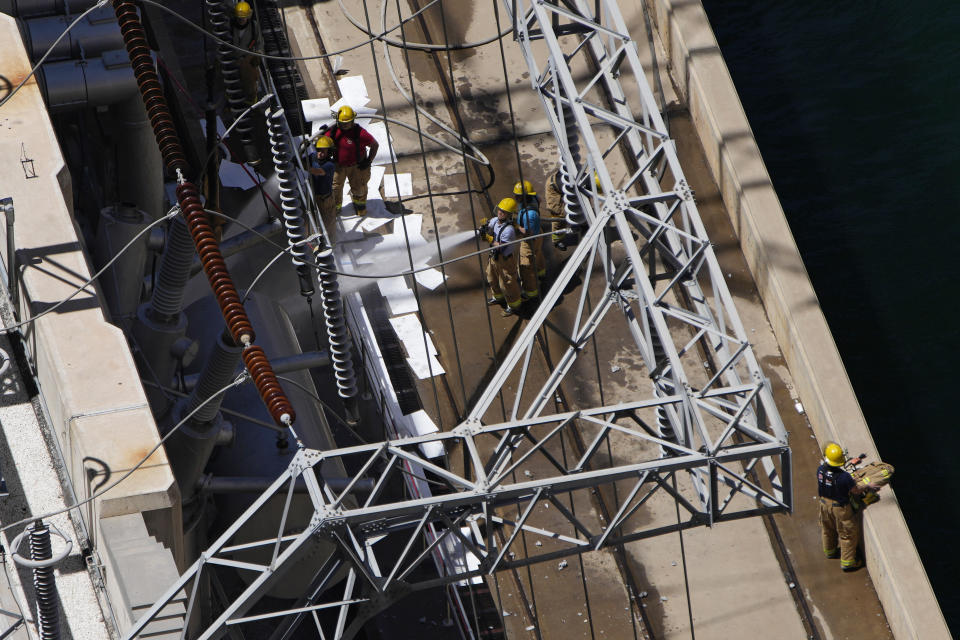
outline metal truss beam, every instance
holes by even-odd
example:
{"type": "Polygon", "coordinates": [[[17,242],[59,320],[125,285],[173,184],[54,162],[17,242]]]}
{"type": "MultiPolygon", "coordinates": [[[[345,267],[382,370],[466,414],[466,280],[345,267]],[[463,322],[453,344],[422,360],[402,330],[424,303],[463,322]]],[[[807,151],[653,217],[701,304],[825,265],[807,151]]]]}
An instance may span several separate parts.
{"type": "MultiPolygon", "coordinates": [[[[370,616],[409,592],[662,534],[699,525],[781,511],[789,507],[779,486],[762,487],[742,473],[761,459],[773,456],[789,467],[789,450],[770,435],[711,454],[659,438],[642,417],[645,412],[683,402],[682,396],[672,396],[490,425],[467,421],[448,432],[326,451],[300,449],[289,468],[223,533],[125,636],[134,639],[184,589],[191,591],[190,609],[199,586],[217,566],[231,567],[252,576],[247,587],[197,638],[220,638],[233,626],[336,608],[340,613],[325,631],[333,638],[350,637],[370,616]],[[323,469],[331,465],[363,466],[379,486],[399,485],[408,472],[447,489],[433,497],[398,499],[365,494],[355,483],[338,492],[323,480],[323,469]],[[304,591],[310,595],[291,610],[249,612],[290,569],[332,544],[336,550],[317,563],[318,581],[304,591]],[[568,509],[578,496],[618,482],[629,489],[618,511],[605,527],[568,509]],[[469,553],[476,559],[476,567],[418,578],[417,569],[430,555],[442,552],[448,556],[469,553]],[[437,441],[450,450],[465,450],[471,462],[458,474],[434,465],[420,450],[437,441]],[[552,453],[571,430],[589,431],[592,425],[595,433],[584,455],[564,466],[552,453]],[[671,524],[650,523],[640,515],[643,505],[658,497],[679,503],[684,517],[671,524]],[[242,535],[247,524],[269,512],[275,520],[276,504],[283,503],[276,537],[247,542],[242,535]],[[673,480],[682,473],[700,474],[712,499],[707,509],[675,487],[673,480]],[[292,526],[292,488],[303,479],[315,513],[307,524],[292,526]],[[642,455],[628,462],[609,461],[601,445],[614,434],[642,455]],[[545,501],[561,516],[563,527],[537,526],[532,515],[545,501]],[[551,460],[556,473],[532,479],[516,472],[538,458],[551,460]],[[543,544],[525,547],[516,541],[521,532],[543,544]],[[260,561],[237,560],[259,550],[260,561]],[[660,448],[670,449],[669,458],[661,458],[660,448]],[[749,499],[736,499],[748,488],[749,499]],[[385,544],[388,539],[402,540],[402,544],[385,544]],[[344,581],[343,590],[329,588],[344,581]]],[[[445,558],[444,567],[456,567],[445,558]]]]}
{"type": "Polygon", "coordinates": [[[792,509],[791,464],[786,432],[738,314],[629,33],[614,0],[501,0],[512,21],[536,92],[540,95],[573,188],[571,196],[584,215],[579,241],[538,310],[529,319],[463,423],[448,432],[325,451],[302,449],[288,468],[125,636],[135,638],[183,588],[193,592],[218,565],[248,573],[248,584],[196,638],[220,638],[237,626],[278,618],[274,639],[286,638],[299,622],[312,619],[322,638],[351,638],[370,617],[407,593],[698,526],[792,509]],[[620,334],[626,325],[626,349],[639,356],[651,385],[628,401],[606,406],[581,406],[574,397],[567,412],[547,412],[590,341],[614,321],[620,334]],[[314,564],[313,578],[294,608],[265,611],[260,599],[296,563],[314,564]],[[241,535],[247,523],[282,503],[282,516],[276,537],[250,542],[241,535]],[[617,496],[606,523],[571,508],[576,503],[598,493],[617,496]],[[302,477],[315,513],[309,523],[293,526],[291,489],[302,477]],[[322,480],[329,470],[344,468],[374,479],[372,492],[363,493],[356,481],[338,491],[322,480]],[[547,354],[548,371],[533,370],[532,355],[548,330],[563,337],[562,354],[547,354]],[[464,464],[458,469],[443,468],[422,454],[435,442],[464,464]],[[400,486],[412,477],[435,488],[432,495],[399,496],[385,489],[400,486]],[[679,505],[681,516],[672,522],[647,518],[647,508],[662,501],[679,505]],[[583,282],[574,302],[553,313],[562,295],[575,289],[574,278],[583,282]],[[438,574],[418,570],[429,557],[444,569],[438,574]],[[564,442],[584,443],[570,458],[564,442]],[[522,536],[541,544],[519,544],[522,536]]]}

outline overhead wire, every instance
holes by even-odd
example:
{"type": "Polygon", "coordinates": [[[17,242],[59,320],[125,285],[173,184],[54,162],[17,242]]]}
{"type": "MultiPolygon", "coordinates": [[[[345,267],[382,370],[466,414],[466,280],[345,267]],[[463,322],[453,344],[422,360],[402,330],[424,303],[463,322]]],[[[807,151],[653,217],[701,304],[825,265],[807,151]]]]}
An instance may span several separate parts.
{"type": "Polygon", "coordinates": [[[66,297],[62,299],[50,307],[39,313],[24,320],[0,329],[3,333],[7,333],[34,322],[40,318],[51,313],[82,292],[109,269],[123,254],[127,250],[155,226],[179,215],[179,206],[175,206],[168,213],[149,224],[139,232],[110,259],[104,266],[66,297]]]}
{"type": "MultiPolygon", "coordinates": [[[[386,111],[386,103],[383,97],[383,86],[380,77],[379,69],[376,63],[376,53],[371,43],[371,54],[374,61],[374,65],[377,81],[378,91],[381,103],[385,107],[384,119],[387,130],[387,139],[390,140],[389,129],[389,125],[391,121],[386,111]]],[[[419,118],[419,114],[424,113],[412,98],[406,98],[415,111],[417,122],[417,132],[420,145],[421,153],[424,159],[424,168],[429,180],[429,172],[426,167],[425,149],[423,141],[425,133],[420,125],[419,118]]],[[[430,118],[432,121],[457,139],[460,144],[460,149],[451,149],[456,153],[460,153],[462,157],[466,155],[466,147],[469,142],[465,140],[463,136],[458,135],[443,123],[436,120],[436,118],[430,118]]],[[[403,225],[405,242],[407,250],[407,254],[411,269],[408,271],[415,272],[411,251],[409,235],[406,225],[403,225]]],[[[489,182],[485,189],[492,185],[494,178],[494,174],[492,168],[489,163],[479,150],[476,150],[478,155],[482,158],[481,164],[487,167],[489,172],[489,182]]],[[[385,43],[384,48],[385,56],[388,60],[388,64],[395,84],[400,92],[406,97],[406,95],[397,79],[391,64],[389,62],[389,53],[385,43]]],[[[426,321],[423,311],[422,303],[416,283],[414,283],[414,291],[417,308],[422,320],[426,321]]],[[[434,377],[431,374],[431,382],[433,386],[434,398],[437,405],[437,413],[442,425],[442,413],[439,407],[439,395],[437,391],[434,377]]],[[[367,27],[366,31],[370,33],[370,16],[368,4],[365,0],[363,4],[364,10],[364,15],[367,22],[367,27]]],[[[402,19],[402,15],[398,2],[397,4],[398,20],[401,26],[401,34],[403,39],[406,40],[406,34],[402,25],[406,22],[402,19]]],[[[431,211],[435,211],[432,191],[428,183],[428,192],[425,196],[430,200],[431,211]]],[[[382,17],[385,25],[386,0],[381,3],[382,17]]],[[[472,584],[468,585],[471,597],[471,603],[475,603],[472,584]]],[[[433,217],[434,230],[438,231],[435,214],[433,217]]],[[[396,172],[396,161],[391,158],[391,162],[396,172]]],[[[438,140],[447,150],[452,148],[438,140]]],[[[399,198],[401,209],[403,206],[403,196],[399,198]]],[[[445,286],[445,291],[449,305],[449,293],[445,286]]],[[[462,369],[459,369],[461,382],[463,378],[462,369]]],[[[474,620],[477,620],[476,613],[476,608],[474,605],[474,620]]],[[[471,160],[475,161],[479,160],[471,154],[471,160]]],[[[442,260],[442,252],[440,255],[442,264],[446,264],[446,261],[442,260]]],[[[432,369],[432,365],[428,362],[428,369],[432,369]]],[[[453,401],[453,407],[456,411],[456,403],[453,401]]],[[[426,333],[424,333],[424,342],[426,342],[426,333]]],[[[404,122],[400,126],[406,126],[404,122]]],[[[472,205],[472,196],[470,199],[472,205]]],[[[444,282],[447,280],[444,276],[444,282]]],[[[477,629],[479,633],[479,626],[477,629]]]]}
{"type": "MultiPolygon", "coordinates": [[[[491,168],[490,173],[490,181],[479,190],[473,189],[471,183],[470,167],[467,162],[466,148],[461,147],[461,161],[467,188],[466,192],[470,211],[471,226],[476,228],[479,222],[477,218],[474,202],[473,193],[488,197],[487,190],[492,187],[494,175],[491,168]]],[[[466,129],[461,116],[460,103],[456,89],[457,85],[454,79],[452,53],[448,47],[446,55],[449,83],[453,114],[462,137],[467,137],[466,129]]],[[[483,304],[487,323],[488,336],[492,353],[497,353],[490,310],[489,305],[483,304]]],[[[442,3],[440,9],[441,25],[445,44],[449,43],[445,9],[442,3]]],[[[481,277],[482,286],[481,291],[483,300],[487,300],[488,286],[485,278],[481,277]]],[[[464,409],[466,412],[468,402],[465,389],[465,382],[461,376],[460,384],[464,398],[464,409]]],[[[478,254],[477,261],[479,272],[483,273],[483,258],[478,254]]],[[[479,234],[474,237],[474,245],[479,251],[480,245],[480,239],[479,234]]],[[[502,392],[499,396],[503,407],[502,392]]]]}
{"type": "MultiPolygon", "coordinates": [[[[436,378],[433,372],[433,365],[428,357],[427,362],[430,385],[433,392],[437,418],[439,422],[439,428],[443,431],[443,413],[440,407],[439,393],[437,389],[436,378]]],[[[384,97],[383,88],[379,67],[376,61],[376,48],[371,40],[370,45],[371,56],[374,62],[374,70],[380,102],[386,117],[388,108],[384,97]]],[[[402,224],[405,246],[410,267],[414,268],[414,263],[407,224],[402,224]]],[[[426,319],[423,313],[418,284],[414,281],[412,289],[421,323],[425,323],[426,319]]],[[[363,0],[363,5],[367,28],[370,29],[370,18],[367,0],[363,0]]],[[[385,131],[388,144],[391,139],[389,123],[385,123],[385,131]]],[[[396,161],[393,154],[388,152],[395,174],[397,170],[396,161]]],[[[423,340],[425,352],[430,353],[426,343],[427,333],[423,331],[423,340]]],[[[398,199],[402,208],[403,196],[398,193],[398,199]]],[[[381,0],[382,6],[386,5],[387,0],[381,0]]],[[[401,34],[404,31],[401,25],[401,34]]],[[[401,19],[400,24],[404,24],[401,19]]]]}
{"type": "MultiPolygon", "coordinates": [[[[433,226],[435,243],[440,261],[444,296],[447,307],[449,325],[451,329],[458,375],[462,382],[463,373],[459,348],[447,281],[446,268],[442,265],[443,259],[442,247],[440,241],[440,232],[437,220],[434,198],[429,196],[428,200],[433,226]]],[[[427,165],[427,159],[420,119],[421,113],[426,114],[423,109],[414,109],[414,115],[418,133],[418,138],[426,188],[428,194],[432,191],[430,171],[427,165]]],[[[410,61],[410,50],[405,46],[402,50],[404,54],[411,91],[411,99],[416,105],[416,91],[414,86],[410,61]]],[[[417,300],[422,323],[424,328],[422,339],[424,349],[428,351],[427,334],[431,331],[418,296],[417,300]]],[[[449,399],[458,422],[460,418],[460,411],[454,398],[451,393],[449,399]]],[[[412,252],[409,245],[409,234],[405,224],[403,226],[412,268],[412,252]]],[[[386,16],[386,2],[382,0],[381,21],[385,24],[386,16]]],[[[389,53],[386,42],[381,41],[384,48],[384,54],[391,68],[389,53]]],[[[405,28],[400,28],[402,42],[407,42],[405,28]]],[[[402,14],[399,0],[396,0],[396,10],[399,18],[402,14]]],[[[431,375],[431,380],[435,380],[432,374],[432,363],[428,357],[428,371],[431,375]]],[[[442,423],[442,414],[438,408],[438,412],[442,423]]],[[[415,282],[415,289],[419,288],[415,282]]],[[[461,142],[465,142],[461,136],[461,142]]]]}
{"type": "MultiPolygon", "coordinates": [[[[369,36],[367,40],[336,51],[309,56],[288,56],[267,54],[242,47],[221,38],[191,20],[177,11],[155,0],[138,0],[138,1],[155,7],[167,13],[186,24],[191,28],[220,44],[226,46],[246,55],[253,56],[267,60],[290,61],[306,61],[323,59],[343,54],[363,47],[374,41],[382,39],[388,34],[400,28],[400,24],[394,26],[379,35],[360,28],[369,36]]],[[[501,34],[477,43],[464,43],[456,48],[470,48],[490,43],[506,34],[501,34]]],[[[409,21],[441,0],[431,0],[427,5],[405,20],[409,21]]],[[[105,4],[107,0],[99,0],[105,4]]]]}
{"type": "Polygon", "coordinates": [[[32,522],[39,519],[47,519],[60,514],[69,512],[95,500],[116,487],[144,465],[160,448],[163,444],[207,404],[230,389],[243,383],[251,376],[245,370],[228,384],[213,393],[199,404],[167,432],[144,456],[113,483],[95,492],[86,498],[68,506],[40,515],[32,515],[28,517],[5,525],[0,528],[0,532],[4,532],[12,528],[32,522]]]}
{"type": "MultiPolygon", "coordinates": [[[[428,52],[461,50],[479,47],[493,42],[510,34],[512,30],[501,32],[486,39],[479,41],[446,46],[424,43],[410,43],[405,40],[399,42],[385,38],[386,32],[375,36],[370,29],[368,18],[366,28],[350,14],[341,0],[337,0],[344,17],[373,40],[378,40],[395,47],[410,50],[416,50],[428,52]]],[[[438,0],[434,0],[410,16],[406,21],[408,21],[422,13],[438,0]]],[[[385,0],[382,6],[386,6],[385,0]]]]}
{"type": "MultiPolygon", "coordinates": [[[[490,168],[490,162],[482,152],[464,136],[459,133],[421,107],[416,103],[415,95],[408,94],[400,81],[392,62],[388,45],[382,38],[383,53],[387,68],[399,93],[413,107],[417,118],[421,114],[450,135],[458,139],[462,146],[468,147],[474,151],[478,157],[471,156],[472,159],[490,168]]],[[[403,49],[407,59],[408,75],[412,76],[408,79],[411,94],[415,92],[411,69],[409,63],[409,53],[407,49],[403,49]]],[[[387,4],[386,0],[381,0],[381,25],[386,26],[386,10],[387,4]]],[[[424,135],[418,122],[417,129],[419,135],[424,135]]],[[[404,30],[401,26],[401,34],[404,34],[404,30]]],[[[497,40],[502,43],[502,37],[497,40]]],[[[492,186],[492,175],[490,184],[492,186]]]]}

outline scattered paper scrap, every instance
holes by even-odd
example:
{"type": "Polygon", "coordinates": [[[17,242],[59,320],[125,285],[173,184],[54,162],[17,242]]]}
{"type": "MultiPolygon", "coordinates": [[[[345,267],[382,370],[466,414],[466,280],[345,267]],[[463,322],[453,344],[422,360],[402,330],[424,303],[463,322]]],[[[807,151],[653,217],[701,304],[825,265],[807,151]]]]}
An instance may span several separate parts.
{"type": "Polygon", "coordinates": [[[393,198],[410,196],[413,194],[412,177],[412,173],[404,173],[400,174],[385,174],[383,180],[383,198],[393,198]]]}
{"type": "MultiPolygon", "coordinates": [[[[390,321],[402,343],[408,355],[407,361],[411,369],[420,380],[445,373],[436,357],[437,352],[429,335],[425,333],[416,315],[411,314],[406,316],[390,318],[390,321]]],[[[392,309],[393,305],[388,296],[392,309]]]]}
{"type": "Polygon", "coordinates": [[[430,269],[423,271],[418,271],[415,275],[416,281],[423,286],[431,290],[435,290],[438,286],[444,282],[445,278],[443,274],[438,269],[430,269]]]}
{"type": "MultiPolygon", "coordinates": [[[[407,416],[412,433],[408,434],[412,436],[427,435],[440,431],[427,413],[421,409],[407,416]]],[[[420,448],[423,454],[429,458],[435,458],[444,455],[444,448],[441,442],[434,441],[421,444],[420,448]]]]}
{"type": "Polygon", "coordinates": [[[330,103],[328,98],[319,98],[315,99],[301,100],[301,107],[303,111],[304,117],[307,122],[313,122],[326,119],[331,119],[331,112],[330,103]]]}
{"type": "Polygon", "coordinates": [[[392,314],[397,315],[408,314],[417,310],[417,306],[415,297],[402,276],[388,278],[381,278],[376,281],[381,293],[387,300],[392,314]]]}
{"type": "Polygon", "coordinates": [[[362,75],[348,76],[338,80],[338,86],[343,97],[367,97],[368,95],[364,80],[362,75]]]}
{"type": "Polygon", "coordinates": [[[385,174],[383,181],[383,195],[385,199],[390,198],[405,197],[413,195],[412,173],[403,173],[401,174],[385,174]]]}

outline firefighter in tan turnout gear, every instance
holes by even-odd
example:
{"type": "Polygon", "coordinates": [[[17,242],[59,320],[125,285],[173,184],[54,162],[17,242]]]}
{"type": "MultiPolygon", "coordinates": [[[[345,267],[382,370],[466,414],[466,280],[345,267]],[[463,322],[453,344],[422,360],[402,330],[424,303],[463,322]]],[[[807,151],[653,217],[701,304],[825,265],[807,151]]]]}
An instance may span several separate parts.
{"type": "Polygon", "coordinates": [[[512,222],[512,217],[518,210],[517,202],[511,198],[504,198],[497,206],[495,219],[481,221],[479,232],[490,241],[493,249],[490,253],[486,270],[486,276],[493,295],[487,302],[491,305],[504,305],[503,317],[516,314],[522,302],[517,269],[517,244],[510,244],[517,240],[517,233],[512,222]]]}
{"type": "Polygon", "coordinates": [[[526,180],[516,183],[514,190],[515,198],[518,203],[519,212],[516,219],[516,229],[523,240],[520,244],[518,269],[523,298],[534,299],[539,297],[539,279],[546,277],[546,264],[542,249],[542,237],[532,237],[541,234],[541,224],[539,212],[540,203],[531,183],[526,180]]]}
{"type": "Polygon", "coordinates": [[[824,449],[824,462],[818,467],[817,474],[819,501],[819,517],[821,528],[823,550],[827,558],[839,558],[843,572],[855,571],[864,565],[858,553],[858,548],[861,536],[861,518],[851,503],[851,498],[877,486],[865,483],[859,483],[843,468],[847,460],[842,447],[835,443],[828,443],[824,449]]]}

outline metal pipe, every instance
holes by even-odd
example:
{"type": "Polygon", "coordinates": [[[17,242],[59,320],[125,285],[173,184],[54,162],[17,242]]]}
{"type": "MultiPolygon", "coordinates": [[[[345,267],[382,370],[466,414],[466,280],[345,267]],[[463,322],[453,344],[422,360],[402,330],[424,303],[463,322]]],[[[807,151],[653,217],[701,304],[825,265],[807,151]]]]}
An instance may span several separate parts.
{"type": "MultiPolygon", "coordinates": [[[[240,493],[260,493],[268,489],[276,478],[217,476],[210,474],[201,479],[198,486],[198,491],[217,494],[240,493]]],[[[322,481],[333,491],[343,491],[353,480],[352,478],[334,477],[323,477],[322,481]]],[[[364,478],[356,481],[353,486],[356,491],[368,493],[373,490],[375,484],[373,478],[364,478]]],[[[299,479],[296,483],[294,489],[294,493],[306,493],[307,489],[303,480],[299,479]]]]}
{"type": "Polygon", "coordinates": [[[116,183],[118,201],[134,204],[149,215],[150,220],[155,220],[164,213],[164,177],[162,157],[154,139],[152,126],[138,92],[134,91],[128,98],[110,106],[111,123],[116,132],[114,145],[116,162],[116,183]]]}
{"type": "MultiPolygon", "coordinates": [[[[285,357],[272,359],[272,361],[275,373],[279,374],[302,370],[328,366],[330,362],[329,354],[324,351],[311,351],[285,357]]],[[[191,374],[184,377],[184,385],[186,389],[190,390],[195,387],[200,377],[200,374],[191,374]]],[[[242,370],[238,368],[232,374],[238,375],[242,370]]]]}
{"type": "Polygon", "coordinates": [[[198,383],[189,397],[179,401],[171,416],[170,421],[178,421],[195,410],[195,414],[174,434],[166,445],[167,453],[185,502],[189,500],[218,441],[218,437],[224,423],[218,414],[224,395],[213,396],[233,379],[233,373],[241,359],[242,348],[235,344],[229,334],[220,334],[205,364],[198,383]]]}
{"type": "Polygon", "coordinates": [[[89,58],[83,61],[71,60],[43,64],[37,72],[38,81],[51,111],[64,111],[91,106],[104,106],[117,103],[137,93],[137,83],[125,50],[106,51],[101,57],[89,58]]]}
{"type": "Polygon", "coordinates": [[[0,199],[0,207],[3,211],[6,223],[6,234],[7,256],[8,287],[11,303],[15,315],[19,318],[19,287],[17,277],[17,261],[14,234],[15,215],[12,197],[0,199]]]}
{"type": "Polygon", "coordinates": [[[49,51],[47,62],[73,58],[91,58],[110,50],[123,49],[124,44],[120,30],[113,11],[108,7],[103,7],[92,12],[79,22],[53,47],[54,43],[63,33],[75,18],[62,15],[21,20],[21,31],[25,37],[26,45],[32,60],[36,61],[49,51]]]}
{"type": "MultiPolygon", "coordinates": [[[[221,242],[221,253],[225,259],[245,250],[258,245],[263,242],[279,236],[284,228],[278,219],[273,221],[254,227],[253,230],[240,233],[221,242]]],[[[204,269],[201,262],[197,257],[193,262],[190,268],[190,276],[195,275],[204,269]]]]}
{"type": "MultiPolygon", "coordinates": [[[[101,285],[110,313],[114,320],[133,314],[140,302],[140,295],[147,252],[146,239],[142,238],[128,249],[101,278],[101,285]]],[[[122,205],[113,205],[101,210],[98,224],[94,250],[95,263],[100,267],[116,256],[116,252],[134,238],[150,221],[148,214],[134,207],[122,205]]]]}
{"type": "Polygon", "coordinates": [[[97,0],[50,0],[0,0],[0,12],[11,16],[23,18],[68,13],[78,14],[94,5],[97,0]]]}

